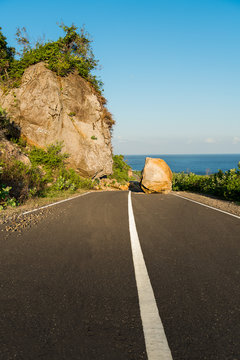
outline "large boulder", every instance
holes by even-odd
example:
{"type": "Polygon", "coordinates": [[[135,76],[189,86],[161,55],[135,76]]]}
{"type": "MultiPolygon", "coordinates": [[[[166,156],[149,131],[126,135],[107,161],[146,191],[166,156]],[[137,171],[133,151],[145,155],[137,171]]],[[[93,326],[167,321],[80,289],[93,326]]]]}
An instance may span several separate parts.
{"type": "Polygon", "coordinates": [[[21,135],[26,139],[29,144],[44,148],[50,144],[62,141],[64,145],[63,151],[69,154],[69,165],[79,171],[81,175],[91,177],[107,175],[112,172],[112,159],[111,128],[113,121],[110,114],[104,105],[105,101],[92,87],[89,83],[77,74],[71,74],[65,77],[60,77],[46,67],[44,63],[39,63],[31,66],[25,71],[19,88],[12,89],[7,92],[0,90],[0,104],[8,113],[13,121],[20,127],[21,135]]]}
{"type": "Polygon", "coordinates": [[[147,157],[145,161],[145,165],[143,170],[141,182],[141,186],[142,190],[146,193],[165,193],[165,194],[170,192],[172,188],[172,172],[171,170],[164,160],[157,158],[153,158],[147,157]]]}

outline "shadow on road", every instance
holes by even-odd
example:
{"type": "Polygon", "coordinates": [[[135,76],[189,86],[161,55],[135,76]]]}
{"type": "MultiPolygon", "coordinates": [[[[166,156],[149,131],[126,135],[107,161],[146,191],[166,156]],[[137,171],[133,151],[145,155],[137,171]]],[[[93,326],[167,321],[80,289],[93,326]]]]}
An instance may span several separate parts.
{"type": "Polygon", "coordinates": [[[130,181],[129,188],[130,191],[133,192],[139,192],[144,193],[140,186],[140,183],[137,181],[130,181]]]}

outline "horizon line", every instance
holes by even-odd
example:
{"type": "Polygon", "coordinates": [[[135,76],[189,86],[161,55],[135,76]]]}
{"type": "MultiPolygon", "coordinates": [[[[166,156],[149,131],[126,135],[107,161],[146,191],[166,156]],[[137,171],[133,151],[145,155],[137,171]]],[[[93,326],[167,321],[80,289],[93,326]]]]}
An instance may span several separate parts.
{"type": "Polygon", "coordinates": [[[240,157],[240,153],[180,153],[178,154],[174,153],[162,154],[164,153],[152,154],[133,154],[129,154],[120,153],[116,154],[113,155],[133,156],[155,156],[162,155],[160,156],[172,155],[176,156],[189,155],[202,155],[200,156],[207,155],[239,155],[240,157]]]}

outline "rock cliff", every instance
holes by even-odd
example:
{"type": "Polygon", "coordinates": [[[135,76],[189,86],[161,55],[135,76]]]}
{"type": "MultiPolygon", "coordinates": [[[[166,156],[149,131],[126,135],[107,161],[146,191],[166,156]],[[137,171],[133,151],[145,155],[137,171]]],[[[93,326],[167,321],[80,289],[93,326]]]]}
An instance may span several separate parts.
{"type": "Polygon", "coordinates": [[[10,141],[8,141],[1,130],[0,131],[0,156],[2,156],[2,154],[5,158],[12,158],[12,157],[16,160],[23,162],[26,165],[30,165],[30,161],[28,157],[24,154],[23,154],[18,146],[10,141]]]}
{"type": "Polygon", "coordinates": [[[28,143],[40,147],[45,147],[50,144],[63,141],[63,151],[69,154],[69,165],[79,171],[82,176],[93,177],[107,175],[112,172],[112,161],[111,128],[113,121],[110,114],[104,105],[104,99],[94,91],[90,84],[77,74],[71,74],[65,77],[60,77],[45,67],[44,63],[39,63],[29,67],[23,75],[20,87],[11,90],[7,93],[0,89],[0,104],[8,113],[13,121],[20,127],[21,135],[26,139],[28,143]]]}

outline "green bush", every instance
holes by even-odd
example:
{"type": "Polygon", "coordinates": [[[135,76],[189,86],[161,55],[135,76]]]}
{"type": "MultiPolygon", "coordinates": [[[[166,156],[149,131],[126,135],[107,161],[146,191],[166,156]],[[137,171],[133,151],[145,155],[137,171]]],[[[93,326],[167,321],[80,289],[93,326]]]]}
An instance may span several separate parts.
{"type": "Polygon", "coordinates": [[[23,137],[15,138],[11,137],[10,140],[13,143],[17,145],[21,148],[21,151],[25,152],[26,149],[25,148],[27,147],[27,143],[26,139],[22,138],[23,137]]]}
{"type": "Polygon", "coordinates": [[[7,186],[7,187],[3,185],[0,185],[0,210],[2,210],[8,206],[10,206],[15,207],[17,204],[16,200],[13,198],[11,198],[10,193],[11,187],[7,186]]]}
{"type": "Polygon", "coordinates": [[[58,143],[49,146],[46,150],[33,147],[29,152],[29,157],[32,165],[26,165],[20,161],[2,155],[0,158],[0,210],[10,205],[15,206],[22,203],[30,197],[38,197],[53,196],[57,195],[56,193],[67,190],[73,192],[79,189],[92,189],[97,182],[90,179],[83,178],[73,169],[66,169],[66,159],[68,158],[68,154],[61,152],[62,148],[62,143],[58,143]]]}
{"type": "Polygon", "coordinates": [[[33,166],[37,166],[39,165],[43,166],[43,168],[47,170],[51,170],[64,167],[66,160],[69,156],[68,154],[60,152],[62,151],[63,143],[58,142],[56,145],[52,144],[53,145],[48,146],[46,150],[44,149],[33,147],[29,154],[29,157],[31,162],[33,166]]]}
{"type": "Polygon", "coordinates": [[[111,179],[114,179],[118,181],[120,183],[128,182],[130,180],[128,174],[128,170],[132,169],[131,168],[124,160],[124,156],[122,155],[114,155],[113,158],[113,173],[109,176],[107,176],[111,179]]]}
{"type": "Polygon", "coordinates": [[[0,26],[0,80],[2,76],[3,77],[8,79],[10,77],[9,76],[8,72],[11,67],[13,62],[14,62],[15,49],[11,47],[8,47],[6,39],[3,35],[1,31],[2,28],[0,26]]]}
{"type": "Polygon", "coordinates": [[[225,172],[225,173],[220,170],[216,173],[211,175],[197,175],[193,173],[185,174],[187,173],[173,173],[173,190],[178,191],[190,191],[194,192],[210,194],[229,200],[240,200],[240,161],[238,165],[239,170],[233,169],[225,172]]]}
{"type": "Polygon", "coordinates": [[[94,185],[94,182],[90,179],[81,177],[75,170],[70,168],[71,169],[61,169],[60,173],[59,173],[67,183],[68,184],[70,184],[70,188],[72,185],[76,189],[82,188],[83,189],[92,189],[94,185]]]}
{"type": "Polygon", "coordinates": [[[83,178],[73,169],[67,169],[63,168],[58,171],[58,175],[56,179],[52,184],[52,186],[46,191],[50,192],[66,190],[69,190],[73,192],[78,189],[91,189],[94,187],[94,183],[91,179],[83,178]]]}
{"type": "Polygon", "coordinates": [[[19,161],[12,159],[1,157],[0,162],[1,171],[0,176],[0,187],[8,187],[9,191],[9,196],[15,198],[18,202],[22,203],[30,196],[34,196],[41,195],[44,189],[47,180],[44,175],[42,171],[38,168],[32,167],[25,164],[19,161]]]}
{"type": "Polygon", "coordinates": [[[76,190],[76,187],[74,183],[71,183],[71,181],[65,178],[61,175],[60,175],[53,184],[51,188],[52,189],[58,191],[60,191],[70,189],[73,191],[76,190]]]}
{"type": "Polygon", "coordinates": [[[76,71],[81,76],[91,83],[96,90],[100,93],[103,84],[96,76],[92,74],[92,71],[96,69],[98,65],[98,62],[95,58],[91,48],[91,41],[88,33],[82,28],[78,33],[78,28],[74,25],[69,27],[61,23],[60,27],[64,31],[65,35],[64,37],[59,37],[58,41],[49,41],[45,43],[41,42],[37,42],[34,47],[31,46],[25,28],[19,29],[19,27],[16,34],[18,44],[23,47],[18,59],[14,58],[15,53],[15,49],[7,46],[6,38],[3,35],[0,27],[0,79],[13,87],[20,84],[20,80],[25,70],[31,65],[41,62],[45,62],[50,70],[54,71],[60,76],[65,76],[76,71]]]}

